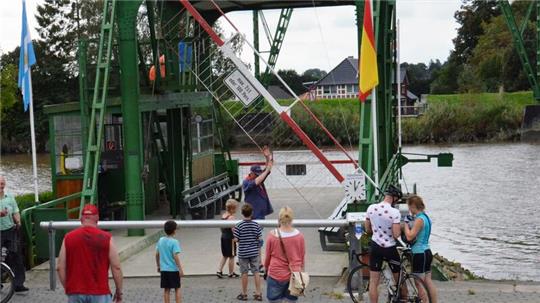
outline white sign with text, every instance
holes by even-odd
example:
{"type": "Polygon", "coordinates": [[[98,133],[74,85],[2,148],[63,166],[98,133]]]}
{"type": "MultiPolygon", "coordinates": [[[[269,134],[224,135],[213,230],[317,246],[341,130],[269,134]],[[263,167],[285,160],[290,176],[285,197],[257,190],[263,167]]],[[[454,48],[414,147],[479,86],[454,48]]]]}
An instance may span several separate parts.
{"type": "Polygon", "coordinates": [[[246,107],[259,97],[259,93],[247,79],[243,76],[239,70],[236,70],[226,77],[224,81],[229,88],[242,102],[246,107]]]}

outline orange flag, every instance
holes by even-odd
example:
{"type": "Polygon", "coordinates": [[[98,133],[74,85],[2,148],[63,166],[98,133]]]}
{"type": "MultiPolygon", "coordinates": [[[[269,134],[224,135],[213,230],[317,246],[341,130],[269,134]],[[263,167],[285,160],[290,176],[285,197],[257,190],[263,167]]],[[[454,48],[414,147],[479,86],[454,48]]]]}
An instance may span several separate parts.
{"type": "Polygon", "coordinates": [[[364,14],[360,56],[359,65],[359,98],[363,103],[370,94],[372,89],[379,84],[378,76],[377,57],[376,52],[372,18],[371,7],[371,0],[365,0],[364,14]]]}

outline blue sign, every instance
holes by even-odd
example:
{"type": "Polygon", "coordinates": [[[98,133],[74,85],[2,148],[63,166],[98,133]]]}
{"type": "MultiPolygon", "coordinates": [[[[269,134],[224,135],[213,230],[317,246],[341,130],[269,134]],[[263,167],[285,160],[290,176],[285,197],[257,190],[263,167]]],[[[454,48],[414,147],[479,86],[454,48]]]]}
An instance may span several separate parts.
{"type": "Polygon", "coordinates": [[[185,72],[192,68],[192,55],[193,51],[192,50],[193,48],[191,43],[187,42],[179,42],[178,46],[179,62],[179,71],[181,72],[185,72]]]}

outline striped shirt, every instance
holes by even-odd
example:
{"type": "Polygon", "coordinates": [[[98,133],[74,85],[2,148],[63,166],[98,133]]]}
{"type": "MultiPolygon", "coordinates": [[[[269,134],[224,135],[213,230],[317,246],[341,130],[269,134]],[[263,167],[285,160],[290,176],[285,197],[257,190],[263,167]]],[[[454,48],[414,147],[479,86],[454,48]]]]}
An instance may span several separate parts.
{"type": "Polygon", "coordinates": [[[243,259],[248,258],[257,257],[259,254],[260,245],[259,243],[259,239],[262,238],[262,228],[259,224],[254,221],[250,220],[244,220],[235,225],[233,232],[234,238],[238,240],[238,257],[243,259]]]}

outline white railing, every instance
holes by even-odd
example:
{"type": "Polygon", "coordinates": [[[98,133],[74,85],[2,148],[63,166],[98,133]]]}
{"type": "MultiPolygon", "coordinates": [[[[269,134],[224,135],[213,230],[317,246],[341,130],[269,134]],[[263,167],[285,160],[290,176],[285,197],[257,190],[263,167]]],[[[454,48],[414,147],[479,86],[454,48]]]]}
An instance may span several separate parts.
{"type": "MultiPolygon", "coordinates": [[[[80,227],[81,223],[77,221],[52,221],[48,222],[40,222],[40,228],[48,230],[49,244],[49,268],[50,290],[56,290],[56,259],[55,238],[56,230],[71,230],[80,227]]],[[[336,220],[324,219],[294,219],[294,227],[313,227],[317,228],[322,227],[349,227],[349,234],[350,250],[354,249],[359,244],[354,234],[354,225],[358,222],[341,219],[336,220]]],[[[149,220],[147,221],[102,221],[98,223],[98,228],[105,229],[141,229],[162,228],[167,220],[149,220]]],[[[177,220],[176,222],[179,228],[227,228],[233,227],[241,220],[177,220]]],[[[278,227],[278,220],[254,220],[263,227],[278,227]]],[[[349,258],[350,262],[356,262],[355,258],[349,258]]]]}

